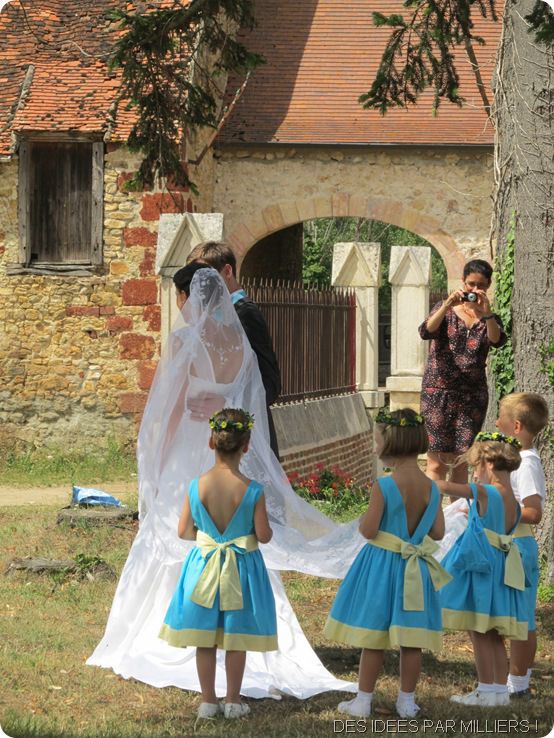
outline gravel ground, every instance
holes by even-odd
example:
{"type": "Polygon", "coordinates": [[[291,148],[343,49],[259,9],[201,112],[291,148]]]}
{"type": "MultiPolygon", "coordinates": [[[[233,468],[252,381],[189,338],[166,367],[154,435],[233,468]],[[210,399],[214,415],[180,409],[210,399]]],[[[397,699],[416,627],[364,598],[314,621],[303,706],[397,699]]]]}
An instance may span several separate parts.
{"type": "MultiPolygon", "coordinates": [[[[36,487],[30,488],[20,487],[0,486],[0,506],[52,505],[57,504],[61,506],[69,504],[71,500],[71,485],[53,487],[36,487]]],[[[106,482],[96,487],[116,496],[123,495],[128,496],[136,491],[136,481],[132,482],[106,482]]]]}

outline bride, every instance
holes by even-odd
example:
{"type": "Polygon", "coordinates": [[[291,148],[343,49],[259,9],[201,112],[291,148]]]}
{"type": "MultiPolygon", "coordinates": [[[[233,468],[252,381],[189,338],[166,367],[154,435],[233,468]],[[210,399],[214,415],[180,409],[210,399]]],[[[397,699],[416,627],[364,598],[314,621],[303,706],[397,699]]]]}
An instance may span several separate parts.
{"type": "MultiPolygon", "coordinates": [[[[279,570],[293,570],[323,577],[342,578],[363,541],[357,530],[357,520],[339,527],[295,494],[270,447],[264,390],[256,359],[237,316],[224,282],[215,270],[203,267],[193,274],[189,296],[172,331],[154,379],[139,432],[138,451],[140,525],[117,587],[104,637],[86,663],[112,669],[124,678],[132,677],[156,687],[172,686],[199,691],[193,648],[173,648],[157,637],[190,544],[177,537],[177,526],[184,495],[191,479],[204,473],[214,462],[208,444],[210,431],[207,419],[198,419],[197,409],[203,402],[247,409],[256,419],[249,450],[242,461],[241,472],[264,485],[269,518],[274,532],[272,542],[261,547],[271,580],[277,606],[279,652],[248,653],[242,693],[250,697],[278,697],[283,693],[303,699],[327,690],[355,691],[355,685],[336,679],[325,668],[305,638],[282,585],[279,570]]],[[[219,651],[216,684],[217,693],[225,694],[223,653],[219,651]]]]}

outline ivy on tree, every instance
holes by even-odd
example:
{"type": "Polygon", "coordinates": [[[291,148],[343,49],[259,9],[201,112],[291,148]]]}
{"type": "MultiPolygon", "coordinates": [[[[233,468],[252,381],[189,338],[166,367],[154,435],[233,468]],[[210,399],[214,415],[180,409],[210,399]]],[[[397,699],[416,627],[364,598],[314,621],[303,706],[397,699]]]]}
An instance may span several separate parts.
{"type": "Polygon", "coordinates": [[[515,390],[515,379],[513,349],[511,337],[512,331],[512,311],[511,307],[514,282],[514,272],[516,217],[513,213],[504,248],[498,258],[495,269],[495,282],[494,309],[502,321],[504,329],[509,337],[505,345],[491,353],[491,368],[495,383],[496,399],[498,401],[515,390]]]}
{"type": "Polygon", "coordinates": [[[193,0],[187,5],[175,0],[173,6],[135,14],[116,9],[109,16],[119,23],[122,32],[110,61],[110,69],[121,69],[122,82],[115,108],[122,104],[136,112],[136,119],[127,142],[131,151],[141,151],[143,158],[136,176],[129,184],[133,187],[151,186],[158,177],[195,189],[189,178],[183,154],[183,143],[187,137],[202,127],[216,128],[219,120],[219,103],[224,91],[220,86],[229,72],[248,72],[264,61],[260,55],[250,52],[235,38],[234,31],[238,28],[250,29],[254,26],[253,0],[193,0]]]}

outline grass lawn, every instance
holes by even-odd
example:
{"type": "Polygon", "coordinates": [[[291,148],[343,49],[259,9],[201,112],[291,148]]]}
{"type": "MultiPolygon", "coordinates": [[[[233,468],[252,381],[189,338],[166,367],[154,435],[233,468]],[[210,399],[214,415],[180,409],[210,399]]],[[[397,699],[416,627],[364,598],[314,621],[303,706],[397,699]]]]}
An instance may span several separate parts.
{"type": "MultiPolygon", "coordinates": [[[[220,719],[194,724],[199,695],[174,688],[156,689],[132,680],[126,682],[109,671],[84,665],[103,632],[115,588],[116,581],[23,573],[1,574],[0,579],[0,726],[12,738],[148,738],[196,736],[239,736],[261,738],[294,738],[298,736],[332,737],[336,703],[344,697],[336,693],[327,693],[303,702],[285,697],[282,702],[250,700],[253,715],[234,724],[220,719]]],[[[423,719],[443,722],[425,729],[434,735],[460,735],[459,720],[478,720],[472,731],[504,736],[508,725],[497,720],[531,721],[527,735],[546,736],[552,727],[554,672],[552,661],[554,638],[554,603],[539,608],[539,643],[537,665],[532,679],[533,699],[490,711],[463,710],[448,702],[451,693],[471,689],[474,678],[471,646],[463,634],[448,635],[439,660],[427,654],[417,696],[423,713],[416,726],[423,732],[423,719]],[[455,721],[446,734],[446,719],[455,721]]],[[[32,509],[19,507],[0,508],[0,544],[2,572],[13,557],[40,556],[60,559],[73,558],[78,554],[103,557],[119,574],[136,531],[136,523],[117,528],[71,528],[56,525],[56,506],[36,506],[32,509]]],[[[355,681],[360,652],[326,641],[321,631],[338,583],[291,573],[284,575],[287,591],[306,633],[323,662],[335,675],[355,681]]],[[[360,725],[357,732],[409,732],[395,719],[394,704],[397,689],[398,657],[394,652],[387,654],[384,674],[378,684],[373,719],[394,722],[360,725]]]]}
{"type": "Polygon", "coordinates": [[[108,479],[113,482],[136,477],[136,451],[123,448],[113,438],[108,438],[104,449],[95,448],[90,451],[75,452],[69,449],[55,448],[29,451],[24,453],[9,453],[0,455],[0,486],[27,487],[77,484],[85,487],[108,479]]]}

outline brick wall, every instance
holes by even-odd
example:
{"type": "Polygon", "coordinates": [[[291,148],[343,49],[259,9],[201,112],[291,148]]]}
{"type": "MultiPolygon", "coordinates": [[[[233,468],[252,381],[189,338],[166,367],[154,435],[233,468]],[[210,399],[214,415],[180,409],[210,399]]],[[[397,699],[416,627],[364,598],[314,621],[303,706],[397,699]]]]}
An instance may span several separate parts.
{"type": "Polygon", "coordinates": [[[352,475],[357,482],[364,485],[375,478],[375,457],[373,451],[373,427],[365,409],[361,395],[355,392],[341,395],[273,406],[271,410],[277,436],[282,464],[287,473],[296,472],[302,476],[309,475],[317,470],[317,465],[323,464],[326,469],[335,466],[352,475]]]}
{"type": "Polygon", "coordinates": [[[352,437],[317,446],[305,451],[287,454],[282,457],[281,462],[286,473],[297,472],[303,477],[316,472],[318,463],[330,469],[337,465],[342,471],[348,472],[359,484],[366,485],[375,480],[375,458],[372,448],[372,431],[367,431],[352,437]]]}

